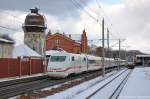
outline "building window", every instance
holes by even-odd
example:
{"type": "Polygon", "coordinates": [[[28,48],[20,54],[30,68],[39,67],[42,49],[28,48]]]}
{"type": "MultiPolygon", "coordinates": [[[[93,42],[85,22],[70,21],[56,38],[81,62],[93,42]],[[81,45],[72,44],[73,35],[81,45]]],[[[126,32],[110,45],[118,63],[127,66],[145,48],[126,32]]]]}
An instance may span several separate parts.
{"type": "Polygon", "coordinates": [[[60,45],[60,40],[55,40],[55,44],[58,45],[60,45]]]}
{"type": "Polygon", "coordinates": [[[33,37],[35,37],[35,34],[33,34],[33,37]]]}

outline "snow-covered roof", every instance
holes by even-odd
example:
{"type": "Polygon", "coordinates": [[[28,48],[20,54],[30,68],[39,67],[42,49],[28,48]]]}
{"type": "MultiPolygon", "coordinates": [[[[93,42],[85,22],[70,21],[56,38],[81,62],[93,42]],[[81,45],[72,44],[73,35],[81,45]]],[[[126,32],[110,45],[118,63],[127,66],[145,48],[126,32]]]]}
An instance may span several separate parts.
{"type": "Polygon", "coordinates": [[[12,54],[13,58],[16,58],[20,56],[23,57],[41,57],[41,55],[40,55],[36,52],[30,48],[26,45],[24,44],[23,44],[16,46],[13,50],[13,56],[12,54]]]}
{"type": "Polygon", "coordinates": [[[14,43],[14,41],[9,40],[2,38],[0,38],[0,42],[10,43],[14,43]]]}
{"type": "Polygon", "coordinates": [[[136,57],[150,57],[150,55],[136,55],[136,57]]]}

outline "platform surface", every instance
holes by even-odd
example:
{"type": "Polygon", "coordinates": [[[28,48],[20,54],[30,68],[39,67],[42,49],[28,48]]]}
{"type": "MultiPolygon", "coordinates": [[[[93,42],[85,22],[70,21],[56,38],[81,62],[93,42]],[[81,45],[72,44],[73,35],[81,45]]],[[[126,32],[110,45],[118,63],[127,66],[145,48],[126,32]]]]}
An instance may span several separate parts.
{"type": "Polygon", "coordinates": [[[119,96],[119,99],[150,99],[150,67],[138,67],[134,69],[127,82],[119,96]]]}

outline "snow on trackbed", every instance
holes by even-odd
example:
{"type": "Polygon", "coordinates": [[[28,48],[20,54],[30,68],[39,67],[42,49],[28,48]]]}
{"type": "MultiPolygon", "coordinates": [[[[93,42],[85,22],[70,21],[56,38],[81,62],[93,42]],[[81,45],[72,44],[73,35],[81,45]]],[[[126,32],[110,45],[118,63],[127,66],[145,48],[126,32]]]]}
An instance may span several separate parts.
{"type": "Polygon", "coordinates": [[[138,67],[140,68],[135,68],[129,78],[127,82],[119,96],[119,99],[150,99],[150,67],[138,67]]]}
{"type": "MultiPolygon", "coordinates": [[[[101,77],[98,77],[94,79],[83,83],[74,87],[68,89],[62,92],[58,93],[55,94],[47,97],[47,99],[70,99],[75,98],[76,95],[81,93],[82,92],[86,91],[86,90],[96,84],[104,79],[106,79],[104,78],[100,76],[101,77]]],[[[106,74],[106,77],[108,77],[110,75],[115,74],[113,76],[117,75],[118,74],[119,74],[125,70],[121,70],[123,71],[119,71],[117,74],[115,70],[115,72],[113,72],[106,74]]]]}
{"type": "MultiPolygon", "coordinates": [[[[129,78],[123,89],[120,94],[118,98],[119,99],[150,99],[150,67],[137,67],[139,68],[135,68],[132,73],[129,77],[129,78]]],[[[94,86],[99,82],[105,78],[99,77],[98,77],[94,79],[83,83],[74,87],[68,89],[59,93],[57,93],[53,95],[47,97],[47,99],[78,99],[79,97],[77,96],[82,96],[79,98],[82,99],[84,99],[84,97],[82,97],[84,94],[86,97],[86,93],[88,96],[88,91],[90,95],[90,92],[91,91],[95,89],[92,88],[93,84],[94,86]],[[88,90],[90,89],[90,91],[88,90]]],[[[108,76],[112,74],[113,73],[109,73],[109,74],[106,75],[108,76]]],[[[115,75],[112,76],[114,76],[118,74],[117,72],[115,75]]],[[[101,99],[102,99],[102,97],[98,97],[101,99]]],[[[105,80],[101,82],[107,81],[105,80]]]]}

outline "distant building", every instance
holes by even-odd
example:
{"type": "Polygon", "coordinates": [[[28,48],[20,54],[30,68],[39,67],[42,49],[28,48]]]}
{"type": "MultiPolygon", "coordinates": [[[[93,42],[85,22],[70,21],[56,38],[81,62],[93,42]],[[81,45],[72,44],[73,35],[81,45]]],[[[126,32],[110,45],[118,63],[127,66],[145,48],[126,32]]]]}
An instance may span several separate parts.
{"type": "Polygon", "coordinates": [[[67,34],[63,33],[64,34],[57,33],[53,34],[49,33],[48,34],[46,37],[46,49],[49,50],[53,50],[62,49],[68,52],[73,53],[88,53],[88,51],[87,38],[86,33],[84,29],[82,35],[78,36],[80,35],[67,34]]]}
{"type": "Polygon", "coordinates": [[[6,35],[2,35],[4,36],[0,36],[0,58],[11,58],[12,56],[12,52],[14,45],[15,42],[9,37],[6,35]]]}
{"type": "Polygon", "coordinates": [[[146,54],[148,55],[142,54],[138,55],[136,55],[135,60],[135,64],[141,66],[141,65],[146,66],[150,66],[150,55],[146,54]]]}
{"type": "Polygon", "coordinates": [[[38,13],[39,9],[38,8],[29,9],[31,10],[31,13],[30,13],[26,16],[25,21],[23,26],[24,34],[24,43],[32,49],[39,53],[39,54],[43,55],[44,53],[44,48],[45,34],[46,26],[44,18],[44,16],[38,13]]]}

